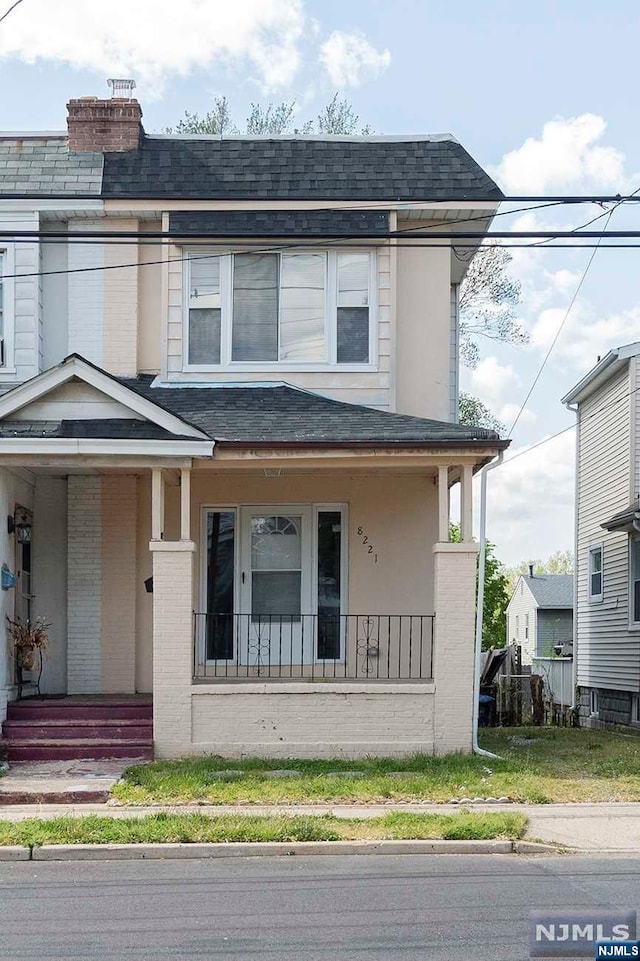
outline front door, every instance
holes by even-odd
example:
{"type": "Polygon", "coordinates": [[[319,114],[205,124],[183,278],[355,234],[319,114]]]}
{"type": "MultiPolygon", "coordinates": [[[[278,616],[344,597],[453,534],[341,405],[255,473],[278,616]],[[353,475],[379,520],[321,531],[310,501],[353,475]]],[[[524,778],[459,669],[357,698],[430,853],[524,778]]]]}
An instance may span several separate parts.
{"type": "Polygon", "coordinates": [[[282,507],[247,507],[241,510],[241,530],[239,648],[240,663],[250,665],[281,665],[284,669],[311,662],[314,657],[314,619],[311,615],[312,606],[311,535],[312,510],[304,506],[282,507]]]}

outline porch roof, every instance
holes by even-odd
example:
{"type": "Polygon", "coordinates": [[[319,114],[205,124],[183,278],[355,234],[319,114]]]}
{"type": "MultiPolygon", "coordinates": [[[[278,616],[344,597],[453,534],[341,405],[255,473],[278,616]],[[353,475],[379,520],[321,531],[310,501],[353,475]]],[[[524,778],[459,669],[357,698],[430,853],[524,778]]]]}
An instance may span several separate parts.
{"type": "Polygon", "coordinates": [[[261,386],[175,387],[153,386],[154,377],[140,376],[132,379],[120,379],[123,385],[203,431],[220,447],[270,447],[321,446],[420,447],[424,446],[473,447],[500,449],[508,445],[495,431],[384,411],[334,400],[302,389],[286,385],[261,386]]]}

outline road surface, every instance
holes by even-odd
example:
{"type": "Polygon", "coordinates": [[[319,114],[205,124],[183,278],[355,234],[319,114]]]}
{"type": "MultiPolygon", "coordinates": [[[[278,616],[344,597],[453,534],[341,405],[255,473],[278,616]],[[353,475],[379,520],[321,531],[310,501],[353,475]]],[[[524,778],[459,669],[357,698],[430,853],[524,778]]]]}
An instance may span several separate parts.
{"type": "Polygon", "coordinates": [[[284,858],[237,858],[190,861],[52,862],[0,863],[0,959],[49,961],[200,961],[212,958],[218,961],[484,961],[526,961],[529,910],[562,906],[584,909],[595,905],[640,909],[640,857],[399,856],[284,858]]]}

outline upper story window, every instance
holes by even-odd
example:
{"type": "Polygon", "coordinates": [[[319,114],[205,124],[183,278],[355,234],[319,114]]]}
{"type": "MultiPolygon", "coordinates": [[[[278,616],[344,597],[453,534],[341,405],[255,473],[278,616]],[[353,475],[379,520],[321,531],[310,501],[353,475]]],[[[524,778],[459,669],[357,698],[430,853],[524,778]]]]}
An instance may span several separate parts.
{"type": "Polygon", "coordinates": [[[589,548],[588,559],[588,598],[590,603],[595,603],[602,602],[603,598],[603,545],[595,545],[589,548]]]}
{"type": "Polygon", "coordinates": [[[374,253],[369,251],[317,251],[216,255],[193,251],[187,258],[186,267],[185,366],[196,369],[233,365],[285,365],[289,367],[368,365],[373,363],[374,337],[374,253]]]}

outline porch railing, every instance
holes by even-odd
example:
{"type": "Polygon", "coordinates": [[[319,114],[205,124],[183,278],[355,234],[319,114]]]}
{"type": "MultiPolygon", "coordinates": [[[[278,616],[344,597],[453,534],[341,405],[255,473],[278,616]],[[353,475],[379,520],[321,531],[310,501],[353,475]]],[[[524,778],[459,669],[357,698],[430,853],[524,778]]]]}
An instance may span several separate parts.
{"type": "Polygon", "coordinates": [[[194,613],[193,680],[223,680],[267,678],[274,679],[311,679],[385,681],[430,679],[433,674],[433,615],[288,614],[270,615],[194,613]]]}

